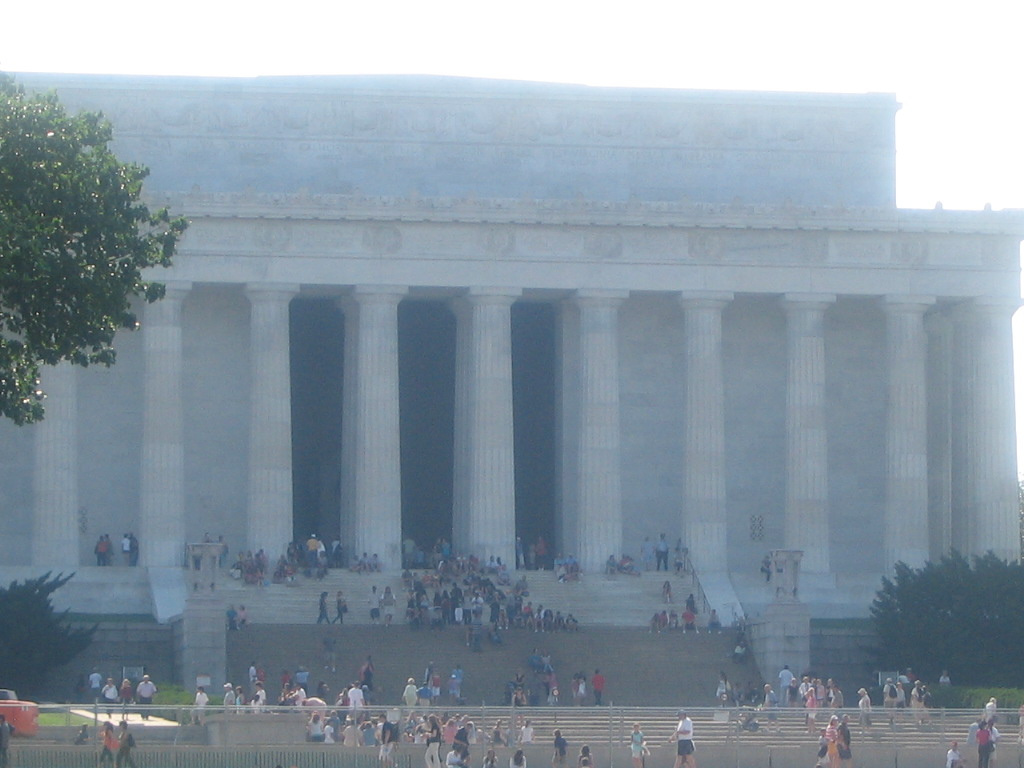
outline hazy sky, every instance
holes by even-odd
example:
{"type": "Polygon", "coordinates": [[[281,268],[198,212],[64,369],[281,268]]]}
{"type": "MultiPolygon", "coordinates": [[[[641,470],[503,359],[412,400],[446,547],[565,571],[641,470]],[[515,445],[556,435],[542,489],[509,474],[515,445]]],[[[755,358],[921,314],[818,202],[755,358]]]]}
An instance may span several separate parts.
{"type": "MultiPolygon", "coordinates": [[[[1024,208],[1024,3],[1019,0],[977,0],[971,4],[941,0],[865,0],[854,3],[825,0],[703,0],[637,0],[615,3],[573,0],[524,0],[514,3],[467,0],[261,3],[183,0],[173,3],[53,0],[34,4],[23,0],[6,4],[0,29],[0,71],[27,71],[204,75],[418,73],[649,87],[895,93],[903,106],[897,117],[897,202],[900,207],[930,208],[940,199],[946,208],[1024,208]]],[[[1024,381],[1023,332],[1017,332],[1018,391],[1024,381]]]]}

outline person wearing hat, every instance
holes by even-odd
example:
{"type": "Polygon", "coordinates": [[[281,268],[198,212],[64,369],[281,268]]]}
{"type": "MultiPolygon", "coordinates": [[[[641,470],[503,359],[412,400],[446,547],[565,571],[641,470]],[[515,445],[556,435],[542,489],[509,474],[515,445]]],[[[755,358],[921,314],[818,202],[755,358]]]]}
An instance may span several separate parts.
{"type": "Polygon", "coordinates": [[[149,713],[147,707],[153,703],[153,698],[157,692],[157,688],[151,680],[149,675],[144,674],[136,689],[137,704],[143,705],[141,716],[143,720],[149,720],[149,713]]]}
{"type": "Polygon", "coordinates": [[[693,738],[694,728],[693,723],[684,709],[677,712],[679,720],[676,729],[667,742],[671,743],[674,739],[677,744],[677,750],[674,768],[682,768],[685,764],[692,768],[696,768],[693,738]]]}
{"type": "Polygon", "coordinates": [[[235,692],[234,687],[229,681],[223,685],[224,690],[223,705],[226,709],[234,708],[237,702],[237,696],[235,692]]]}

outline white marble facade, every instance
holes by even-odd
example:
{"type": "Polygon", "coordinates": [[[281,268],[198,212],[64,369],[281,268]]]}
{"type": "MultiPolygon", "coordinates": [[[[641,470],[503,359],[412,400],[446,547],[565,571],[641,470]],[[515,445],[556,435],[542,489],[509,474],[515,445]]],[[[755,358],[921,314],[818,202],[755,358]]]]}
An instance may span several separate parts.
{"type": "Polygon", "coordinates": [[[151,167],[148,195],[192,220],[174,267],[153,277],[168,282],[168,299],[142,310],[143,332],[118,337],[118,365],[105,371],[59,369],[43,378],[51,397],[46,423],[26,429],[0,424],[0,562],[10,565],[90,565],[97,533],[139,532],[144,566],[175,565],[184,541],[222,532],[237,549],[263,547],[275,555],[293,530],[291,393],[305,372],[290,362],[289,306],[311,299],[331,299],[344,318],[340,445],[338,527],[344,540],[396,567],[402,531],[403,463],[399,385],[399,309],[404,301],[439,301],[455,316],[452,535],[459,549],[512,561],[516,514],[511,313],[517,302],[546,303],[554,310],[556,348],[554,549],[575,553],[593,571],[612,553],[638,552],[643,536],[683,537],[702,572],[746,572],[769,549],[803,549],[803,572],[827,576],[884,574],[898,558],[916,565],[951,548],[1019,557],[1009,318],[1019,304],[1019,249],[1024,219],[1019,213],[898,210],[894,205],[894,98],[882,95],[846,96],[645,91],[423,78],[322,78],[221,80],[24,76],[28,88],[56,88],[67,105],[102,110],[114,123],[118,154],[151,167]]]}

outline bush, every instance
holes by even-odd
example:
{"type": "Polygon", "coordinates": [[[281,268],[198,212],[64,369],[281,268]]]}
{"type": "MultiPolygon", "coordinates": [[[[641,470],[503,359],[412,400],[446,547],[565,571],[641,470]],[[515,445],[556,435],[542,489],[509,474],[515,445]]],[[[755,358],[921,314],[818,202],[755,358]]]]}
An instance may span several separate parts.
{"type": "Polygon", "coordinates": [[[1000,709],[1017,710],[1024,702],[1024,689],[1009,688],[976,687],[956,686],[930,686],[933,706],[942,708],[963,709],[978,709],[979,715],[991,697],[996,697],[1000,709]]]}
{"type": "Polygon", "coordinates": [[[1019,642],[1024,633],[1024,565],[1002,561],[992,553],[970,559],[955,552],[936,562],[928,562],[921,568],[912,568],[901,562],[896,564],[894,579],[885,578],[870,610],[880,645],[878,663],[880,669],[904,669],[910,667],[925,680],[936,680],[941,670],[947,669],[955,681],[968,681],[975,686],[1024,686],[1024,646],[1019,642]]]}
{"type": "Polygon", "coordinates": [[[179,685],[167,684],[161,684],[158,688],[158,692],[154,698],[154,704],[165,705],[172,708],[155,710],[152,714],[157,717],[177,722],[186,723],[190,716],[188,710],[182,710],[181,707],[194,705],[195,693],[191,692],[179,685]]]}

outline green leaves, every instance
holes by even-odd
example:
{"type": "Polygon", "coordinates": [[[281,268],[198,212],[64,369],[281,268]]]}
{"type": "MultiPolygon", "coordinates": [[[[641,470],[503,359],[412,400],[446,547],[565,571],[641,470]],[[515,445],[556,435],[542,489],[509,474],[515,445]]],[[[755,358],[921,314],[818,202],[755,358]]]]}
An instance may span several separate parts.
{"type": "Polygon", "coordinates": [[[50,596],[70,580],[75,574],[52,576],[49,572],[38,578],[11,583],[7,589],[0,588],[0,667],[3,671],[5,686],[16,690],[24,697],[42,688],[49,670],[67,663],[90,645],[95,629],[72,628],[67,625],[65,615],[56,613],[51,604],[50,596]]]}
{"type": "Polygon", "coordinates": [[[1024,649],[1019,639],[1024,631],[1024,570],[1019,563],[1008,563],[989,553],[970,562],[958,552],[916,570],[898,562],[893,580],[885,578],[870,611],[880,640],[880,661],[884,668],[913,668],[920,676],[935,681],[942,669],[949,669],[952,679],[976,685],[1024,685],[1024,649]]]}
{"type": "Polygon", "coordinates": [[[42,395],[38,390],[39,366],[68,361],[78,365],[111,365],[116,357],[112,344],[116,331],[138,326],[130,305],[133,296],[149,302],[162,298],[162,286],[142,280],[141,269],[170,265],[178,242],[187,225],[183,218],[172,218],[166,210],[151,212],[139,199],[148,170],[140,165],[122,163],[106,148],[112,136],[111,126],[97,113],[68,114],[54,95],[28,96],[7,76],[0,75],[0,414],[22,425],[43,418],[42,395]]]}

